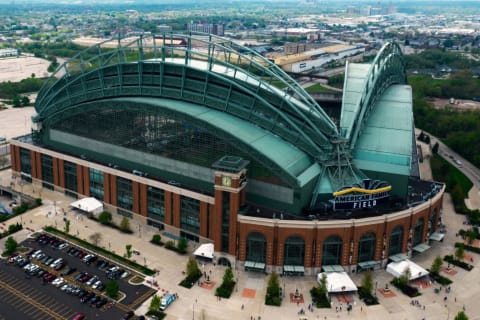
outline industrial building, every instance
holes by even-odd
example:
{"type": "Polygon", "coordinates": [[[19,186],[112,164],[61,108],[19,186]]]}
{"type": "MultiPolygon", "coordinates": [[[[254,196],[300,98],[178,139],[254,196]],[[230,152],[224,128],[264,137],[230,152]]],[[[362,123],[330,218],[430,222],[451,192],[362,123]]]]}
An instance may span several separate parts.
{"type": "Polygon", "coordinates": [[[435,232],[440,217],[444,185],[419,179],[415,147],[411,88],[407,83],[400,47],[392,43],[386,44],[371,64],[347,64],[340,122],[334,122],[304,89],[277,66],[254,51],[223,38],[204,34],[166,34],[127,43],[114,39],[89,49],[62,65],[39,92],[31,134],[14,139],[11,144],[12,172],[24,180],[75,197],[93,197],[101,201],[109,211],[141,221],[165,232],[202,243],[213,243],[217,261],[256,271],[295,274],[314,274],[325,268],[369,269],[425,249],[430,235],[435,232]],[[173,40],[184,39],[182,46],[172,46],[173,40]],[[114,50],[108,49],[110,41],[118,46],[114,50]],[[99,53],[93,59],[89,52],[99,53]]]}

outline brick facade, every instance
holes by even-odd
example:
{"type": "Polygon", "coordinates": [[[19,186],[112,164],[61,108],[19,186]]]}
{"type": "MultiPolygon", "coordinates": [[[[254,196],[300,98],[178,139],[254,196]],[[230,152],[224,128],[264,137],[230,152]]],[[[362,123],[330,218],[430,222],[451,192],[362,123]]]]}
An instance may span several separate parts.
{"type": "MultiPolygon", "coordinates": [[[[238,215],[239,207],[245,203],[245,186],[236,178],[232,179],[231,186],[222,186],[221,176],[216,175],[214,196],[209,200],[200,200],[199,218],[200,224],[198,236],[213,242],[218,252],[222,246],[222,223],[223,205],[227,200],[222,198],[228,195],[229,213],[229,243],[226,254],[240,262],[245,262],[247,255],[247,238],[253,233],[259,233],[265,238],[266,244],[265,262],[267,266],[280,268],[284,265],[285,243],[289,237],[298,237],[304,240],[304,268],[318,270],[322,265],[324,243],[330,237],[339,237],[342,242],[340,264],[355,266],[358,261],[359,242],[363,235],[372,232],[375,236],[374,261],[380,262],[388,258],[391,234],[396,227],[401,226],[403,230],[401,252],[408,253],[411,248],[412,234],[418,220],[423,218],[423,226],[421,234],[421,242],[426,242],[430,224],[430,231],[434,231],[440,220],[443,196],[443,190],[427,202],[413,208],[377,217],[353,220],[317,221],[296,221],[260,218],[238,215]]],[[[190,190],[181,190],[181,195],[178,188],[164,189],[164,200],[165,224],[179,230],[181,223],[181,196],[185,196],[190,190]]],[[[133,213],[147,217],[147,198],[148,182],[135,181],[138,177],[133,175],[128,177],[132,181],[133,213]]],[[[104,175],[104,203],[117,206],[117,175],[125,177],[125,174],[110,168],[98,168],[97,164],[96,170],[105,170],[104,175]]],[[[89,196],[90,180],[88,164],[83,161],[81,165],[77,161],[77,192],[82,196],[89,196]]],[[[53,182],[56,187],[65,188],[64,161],[75,162],[75,159],[56,157],[51,155],[53,168],[53,182]]],[[[41,163],[42,152],[31,150],[32,178],[42,180],[41,163]]],[[[11,148],[12,171],[16,174],[20,174],[20,147],[12,143],[11,148]]]]}

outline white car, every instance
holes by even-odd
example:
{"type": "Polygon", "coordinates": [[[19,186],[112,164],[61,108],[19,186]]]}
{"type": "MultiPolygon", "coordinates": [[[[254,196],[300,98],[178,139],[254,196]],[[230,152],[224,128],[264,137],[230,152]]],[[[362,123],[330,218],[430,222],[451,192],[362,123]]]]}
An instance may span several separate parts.
{"type": "Polygon", "coordinates": [[[65,281],[63,277],[60,277],[52,281],[52,285],[56,286],[54,287],[59,287],[65,283],[65,281]]]}
{"type": "Polygon", "coordinates": [[[54,268],[59,264],[63,262],[63,258],[58,258],[57,260],[53,261],[50,265],[51,268],[54,268]]]}
{"type": "Polygon", "coordinates": [[[93,277],[85,283],[89,286],[91,286],[99,280],[100,279],[96,276],[93,276],[93,277]]]}
{"type": "Polygon", "coordinates": [[[60,289],[61,291],[65,291],[69,286],[68,284],[64,284],[60,289]]]}
{"type": "Polygon", "coordinates": [[[35,251],[31,256],[33,259],[36,259],[38,255],[42,253],[42,251],[40,250],[35,251]]]}
{"type": "Polygon", "coordinates": [[[59,245],[58,249],[62,250],[63,249],[68,247],[70,245],[67,243],[61,243],[63,244],[59,245]]]}
{"type": "Polygon", "coordinates": [[[92,286],[93,289],[96,289],[103,283],[99,280],[95,282],[92,286]]]}

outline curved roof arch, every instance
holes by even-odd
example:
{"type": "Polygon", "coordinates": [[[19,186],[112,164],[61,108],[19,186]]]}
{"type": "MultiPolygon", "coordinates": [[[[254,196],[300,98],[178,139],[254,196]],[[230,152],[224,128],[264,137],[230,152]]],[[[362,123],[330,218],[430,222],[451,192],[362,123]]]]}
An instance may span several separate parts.
{"type": "MultiPolygon", "coordinates": [[[[354,149],[355,145],[372,109],[376,102],[391,85],[396,84],[406,84],[406,75],[404,62],[400,47],[395,42],[389,42],[384,45],[378,53],[368,69],[365,78],[361,75],[363,87],[359,88],[361,93],[358,100],[349,106],[345,104],[346,98],[345,99],[346,90],[344,90],[344,94],[340,126],[342,136],[348,140],[350,149],[354,149]]],[[[350,86],[349,81],[353,82],[357,81],[354,76],[350,77],[348,71],[351,64],[348,64],[346,73],[344,89],[350,86]]]]}
{"type": "Polygon", "coordinates": [[[142,110],[146,109],[163,114],[178,114],[184,119],[205,129],[216,136],[232,143],[238,148],[246,152],[254,159],[269,169],[292,187],[301,187],[310,180],[301,175],[308,171],[316,173],[320,172],[320,167],[310,156],[284,140],[257,126],[225,113],[189,103],[156,98],[136,97],[122,97],[105,100],[101,100],[73,105],[53,115],[49,120],[53,124],[82,113],[87,113],[99,109],[99,105],[107,103],[111,106],[125,110],[142,110]]]}
{"type": "Polygon", "coordinates": [[[141,37],[129,42],[124,39],[111,39],[83,51],[62,65],[47,82],[40,92],[35,107],[38,114],[35,120],[47,123],[50,116],[69,105],[121,95],[126,96],[151,96],[178,99],[218,109],[252,122],[294,144],[317,159],[326,159],[328,151],[332,149],[330,139],[338,135],[336,126],[319,105],[292,79],[274,64],[250,49],[216,36],[203,34],[165,34],[160,37],[153,36],[141,37]],[[272,85],[278,83],[286,88],[282,91],[272,85]],[[195,77],[199,77],[201,84],[195,82],[195,77]],[[178,71],[171,73],[174,67],[178,71]]]}

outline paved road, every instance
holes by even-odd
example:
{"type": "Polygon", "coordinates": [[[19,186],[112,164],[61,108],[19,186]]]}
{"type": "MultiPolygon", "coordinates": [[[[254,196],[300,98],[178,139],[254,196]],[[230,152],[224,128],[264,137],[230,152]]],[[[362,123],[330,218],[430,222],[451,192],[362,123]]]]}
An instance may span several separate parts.
{"type": "MultiPolygon", "coordinates": [[[[480,169],[476,167],[471,163],[460,155],[451,149],[436,137],[425,131],[424,132],[430,136],[430,145],[432,146],[438,142],[438,154],[444,159],[460,170],[472,182],[474,186],[470,191],[468,195],[469,199],[468,198],[469,209],[480,209],[480,169]],[[459,166],[458,160],[461,164],[459,166]]],[[[422,130],[418,129],[414,129],[417,136],[422,130]]]]}

